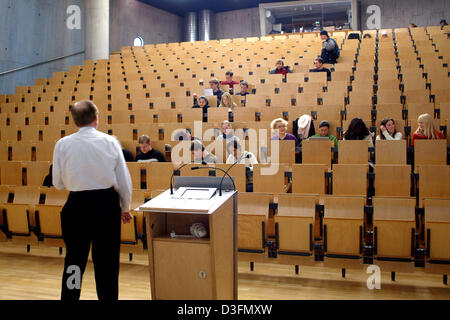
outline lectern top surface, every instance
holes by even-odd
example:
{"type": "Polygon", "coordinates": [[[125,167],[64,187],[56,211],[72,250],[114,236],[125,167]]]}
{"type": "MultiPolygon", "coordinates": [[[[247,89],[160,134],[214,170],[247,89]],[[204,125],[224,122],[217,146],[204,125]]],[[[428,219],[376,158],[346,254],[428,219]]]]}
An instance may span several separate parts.
{"type": "Polygon", "coordinates": [[[208,199],[197,199],[176,197],[176,192],[172,195],[169,189],[137,208],[136,211],[153,212],[164,212],[202,214],[211,214],[230,197],[234,194],[235,191],[222,192],[222,197],[217,194],[208,199]]]}

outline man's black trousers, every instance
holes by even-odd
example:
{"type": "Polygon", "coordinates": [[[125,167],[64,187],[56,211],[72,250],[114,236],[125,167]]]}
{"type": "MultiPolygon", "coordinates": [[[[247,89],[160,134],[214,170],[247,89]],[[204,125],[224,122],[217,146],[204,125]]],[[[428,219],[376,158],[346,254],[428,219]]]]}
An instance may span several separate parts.
{"type": "Polygon", "coordinates": [[[97,295],[99,300],[110,301],[118,300],[118,285],[120,250],[121,218],[120,196],[112,187],[108,189],[71,192],[61,214],[62,235],[66,246],[66,253],[62,280],[61,301],[76,301],[80,299],[82,277],[85,270],[91,245],[92,245],[92,259],[94,267],[97,295]]]}

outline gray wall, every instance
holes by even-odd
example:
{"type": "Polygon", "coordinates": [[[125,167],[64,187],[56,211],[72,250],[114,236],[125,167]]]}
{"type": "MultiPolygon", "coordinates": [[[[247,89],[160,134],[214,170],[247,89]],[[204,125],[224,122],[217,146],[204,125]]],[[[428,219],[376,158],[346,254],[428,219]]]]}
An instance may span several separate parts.
{"type": "Polygon", "coordinates": [[[178,16],[143,3],[136,0],[110,0],[110,52],[115,51],[119,51],[122,46],[129,46],[133,44],[133,39],[137,36],[141,36],[146,44],[175,42],[179,42],[183,41],[183,26],[184,22],[183,18],[178,16]]]}
{"type": "Polygon", "coordinates": [[[247,37],[253,37],[260,36],[260,27],[259,8],[251,8],[249,9],[235,10],[226,12],[216,13],[215,18],[215,29],[216,39],[236,38],[247,37]]]}
{"type": "MultiPolygon", "coordinates": [[[[78,5],[83,11],[82,0],[60,0],[56,1],[46,0],[0,0],[0,72],[22,67],[28,65],[45,61],[58,57],[72,54],[84,50],[84,40],[83,23],[80,30],[68,30],[66,26],[66,10],[69,5],[78,5]]],[[[34,78],[50,78],[53,72],[67,70],[69,66],[83,64],[84,54],[72,57],[5,75],[0,76],[0,94],[15,93],[15,86],[29,86],[34,84],[34,78]]]]}
{"type": "Polygon", "coordinates": [[[375,0],[361,0],[361,26],[363,30],[367,29],[366,23],[368,16],[366,13],[368,5],[378,5],[381,10],[381,28],[397,28],[408,27],[409,23],[413,23],[420,27],[420,26],[439,25],[439,21],[442,19],[450,20],[450,0],[375,0]]]}

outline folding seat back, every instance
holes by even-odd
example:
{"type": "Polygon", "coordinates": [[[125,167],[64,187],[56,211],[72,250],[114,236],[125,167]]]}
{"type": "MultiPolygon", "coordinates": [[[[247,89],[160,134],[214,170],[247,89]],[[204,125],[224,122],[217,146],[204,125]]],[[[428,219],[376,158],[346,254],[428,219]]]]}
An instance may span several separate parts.
{"type": "Polygon", "coordinates": [[[377,261],[402,262],[412,262],[415,255],[416,241],[416,235],[415,206],[416,202],[414,198],[385,198],[377,196],[373,198],[373,218],[374,240],[374,257],[377,261]]]}
{"type": "Polygon", "coordinates": [[[369,141],[363,140],[344,140],[339,142],[338,163],[341,164],[367,164],[369,159],[369,154],[368,150],[369,146],[369,141]]]}
{"type": "Polygon", "coordinates": [[[229,111],[225,108],[208,108],[208,122],[221,122],[227,120],[228,120],[228,113],[229,111]]]}
{"type": "Polygon", "coordinates": [[[55,144],[57,139],[59,138],[55,137],[56,138],[50,141],[40,141],[34,144],[34,145],[35,146],[31,148],[32,152],[34,147],[35,148],[35,161],[48,161],[52,162],[55,144]]]}
{"type": "Polygon", "coordinates": [[[332,154],[331,149],[334,145],[334,143],[332,147],[332,142],[328,140],[306,140],[302,142],[302,164],[326,164],[330,169],[331,165],[332,154]]]}
{"type": "Polygon", "coordinates": [[[49,173],[50,162],[46,161],[28,161],[22,163],[22,167],[27,169],[26,170],[26,185],[31,186],[42,186],[43,182],[45,178],[49,173]]]}
{"type": "Polygon", "coordinates": [[[450,180],[450,167],[447,165],[421,165],[416,167],[416,171],[418,174],[418,189],[419,205],[421,208],[424,199],[446,199],[450,198],[450,188],[448,188],[448,183],[450,180]]]}
{"type": "Polygon", "coordinates": [[[265,244],[267,232],[269,213],[269,205],[273,198],[273,195],[269,193],[238,193],[238,246],[237,244],[239,255],[250,253],[261,254],[265,252],[265,244]]]}
{"type": "Polygon", "coordinates": [[[426,263],[432,265],[443,265],[448,267],[450,260],[450,199],[424,199],[425,219],[425,231],[426,253],[426,263]]]}
{"type": "Polygon", "coordinates": [[[369,169],[368,164],[334,164],[332,170],[332,191],[333,195],[348,196],[366,196],[368,187],[367,174],[369,169]]]}
{"type": "Polygon", "coordinates": [[[19,161],[10,161],[2,160],[4,161],[0,161],[1,183],[2,185],[21,186],[23,181],[22,168],[21,162],[19,161]]]}
{"type": "Polygon", "coordinates": [[[313,256],[314,231],[316,207],[319,201],[318,195],[305,196],[281,194],[278,197],[278,209],[277,214],[274,218],[275,226],[275,233],[277,248],[277,254],[281,255],[285,255],[309,257],[313,256]]]}
{"type": "Polygon", "coordinates": [[[291,140],[272,140],[267,142],[267,162],[270,163],[291,164],[295,163],[295,152],[296,154],[295,146],[295,141],[291,140]]]}
{"type": "Polygon", "coordinates": [[[145,163],[146,173],[147,190],[167,190],[170,186],[170,178],[172,174],[177,167],[176,164],[169,162],[151,162],[146,164],[145,163]]]}
{"type": "MultiPolygon", "coordinates": [[[[236,189],[239,193],[246,192],[246,171],[245,164],[237,164],[233,166],[233,168],[227,173],[233,178],[236,189]]],[[[230,168],[230,164],[215,164],[214,167],[216,167],[225,171],[230,168]]],[[[217,170],[209,170],[215,172],[215,175],[220,177],[224,175],[225,174],[221,171],[217,170]]],[[[224,180],[228,178],[226,177],[225,176],[224,180]]]]}
{"type": "Polygon", "coordinates": [[[406,164],[406,140],[376,140],[375,146],[376,150],[375,155],[375,163],[382,165],[406,164]]]}
{"type": "Polygon", "coordinates": [[[131,177],[133,190],[134,189],[140,190],[141,188],[142,179],[141,174],[141,170],[145,167],[143,163],[135,162],[127,162],[127,166],[131,177]]]}
{"type": "Polygon", "coordinates": [[[357,260],[361,259],[363,247],[364,221],[364,213],[365,197],[344,197],[326,196],[324,199],[324,216],[323,220],[324,250],[325,258],[330,259],[336,258],[357,260]]]}
{"type": "Polygon", "coordinates": [[[328,166],[324,164],[296,164],[292,166],[292,193],[301,194],[317,194],[322,196],[326,193],[327,185],[326,173],[328,172],[328,166]]]}
{"type": "Polygon", "coordinates": [[[32,227],[35,226],[35,220],[33,214],[35,207],[35,205],[39,203],[40,192],[38,187],[15,187],[11,189],[14,194],[14,199],[12,203],[5,204],[5,207],[3,213],[3,218],[6,231],[8,238],[14,238],[15,236],[22,237],[30,237],[31,235],[32,227]]]}
{"type": "Polygon", "coordinates": [[[18,142],[14,142],[10,143],[10,148],[12,149],[11,158],[12,161],[31,161],[31,146],[30,142],[26,141],[20,141],[18,142]]]}
{"type": "Polygon", "coordinates": [[[61,218],[61,211],[67,200],[69,192],[66,190],[58,190],[54,188],[43,188],[42,190],[45,194],[45,202],[42,204],[38,204],[35,206],[36,222],[38,229],[40,240],[47,244],[54,244],[61,247],[64,246],[62,239],[61,218]]]}
{"type": "Polygon", "coordinates": [[[414,147],[414,159],[415,167],[422,165],[447,165],[447,142],[443,139],[438,140],[416,140],[414,147]]]}
{"type": "Polygon", "coordinates": [[[130,212],[134,218],[127,224],[121,223],[121,245],[128,245],[137,246],[139,237],[143,234],[144,226],[143,228],[144,221],[144,217],[143,212],[139,211],[135,211],[134,209],[145,203],[145,190],[133,190],[132,195],[132,199],[130,205],[130,212]]]}
{"type": "Polygon", "coordinates": [[[280,164],[272,164],[255,164],[253,167],[253,192],[285,193],[286,191],[287,182],[286,184],[285,172],[287,171],[287,166],[280,164]]]}

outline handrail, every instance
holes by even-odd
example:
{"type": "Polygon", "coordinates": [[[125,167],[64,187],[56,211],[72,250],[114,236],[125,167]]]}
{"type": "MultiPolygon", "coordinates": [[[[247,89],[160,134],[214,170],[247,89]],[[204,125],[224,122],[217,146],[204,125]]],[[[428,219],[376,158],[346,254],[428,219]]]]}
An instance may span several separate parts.
{"type": "Polygon", "coordinates": [[[72,54],[59,57],[51,59],[46,61],[40,62],[33,64],[24,66],[19,68],[8,70],[9,71],[0,72],[0,76],[19,71],[37,66],[45,64],[52,62],[70,57],[84,53],[85,53],[84,49],[83,51],[77,52],[72,54]]]}

